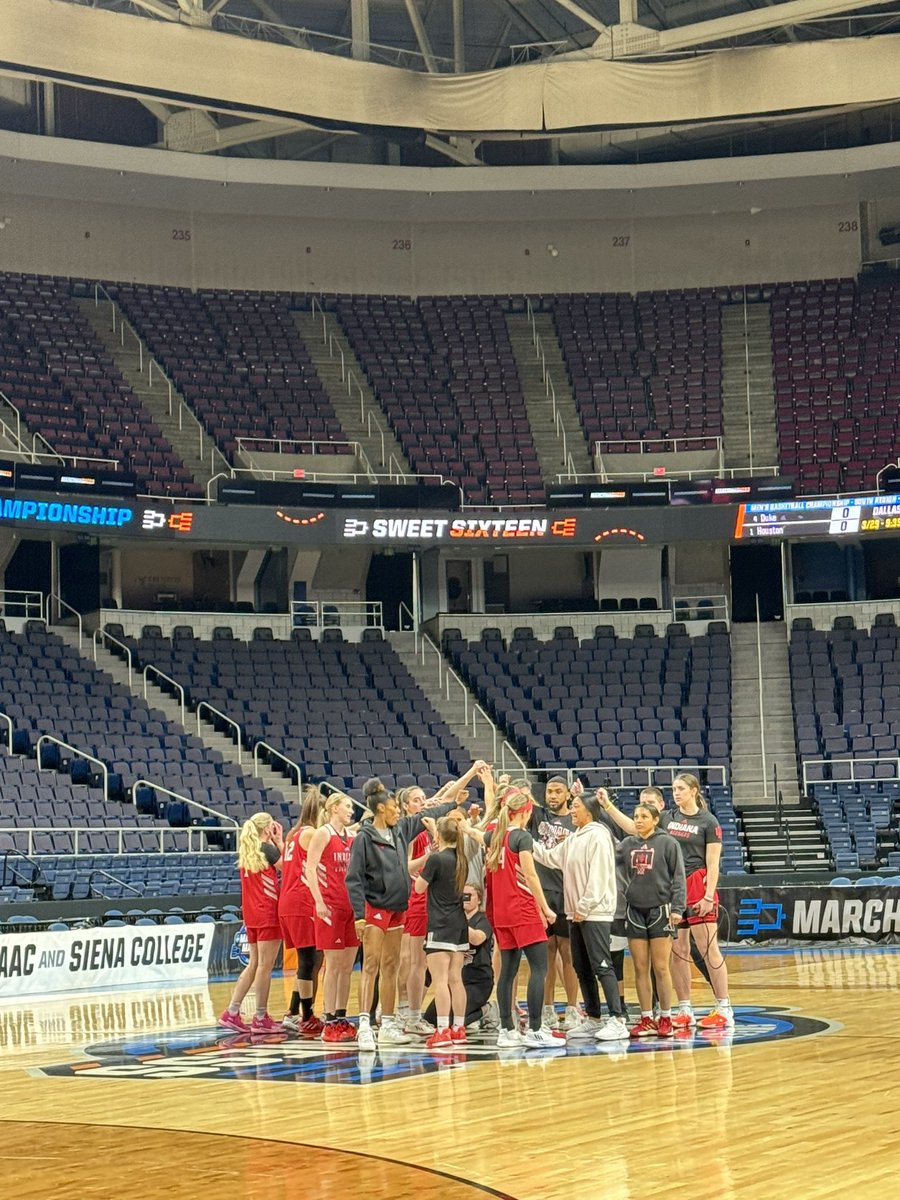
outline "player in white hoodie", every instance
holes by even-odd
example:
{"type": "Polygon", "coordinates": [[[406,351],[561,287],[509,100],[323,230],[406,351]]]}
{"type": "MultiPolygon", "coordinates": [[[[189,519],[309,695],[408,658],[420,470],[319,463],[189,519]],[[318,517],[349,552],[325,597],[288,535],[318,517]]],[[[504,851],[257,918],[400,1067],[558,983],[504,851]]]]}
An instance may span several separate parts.
{"type": "Polygon", "coordinates": [[[615,850],[612,836],[602,818],[602,807],[596,798],[584,795],[573,798],[571,812],[575,832],[550,850],[535,842],[533,852],[536,862],[562,870],[565,913],[571,924],[572,961],[578,976],[584,1000],[586,1017],[579,1026],[568,1032],[567,1038],[573,1040],[596,1038],[603,1041],[627,1040],[629,1034],[624,1019],[610,949],[610,939],[617,901],[615,850]],[[610,1015],[603,1023],[598,986],[599,980],[610,1015]]]}

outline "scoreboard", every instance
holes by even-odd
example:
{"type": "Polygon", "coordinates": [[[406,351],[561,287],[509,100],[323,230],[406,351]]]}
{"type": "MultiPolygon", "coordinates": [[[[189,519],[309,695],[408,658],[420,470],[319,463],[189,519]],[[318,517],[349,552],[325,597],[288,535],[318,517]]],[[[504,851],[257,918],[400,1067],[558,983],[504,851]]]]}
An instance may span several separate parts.
{"type": "Polygon", "coordinates": [[[800,500],[771,503],[752,503],[739,506],[734,533],[735,541],[766,537],[782,538],[814,536],[840,537],[845,536],[862,537],[876,533],[894,533],[900,536],[900,495],[800,500]]]}

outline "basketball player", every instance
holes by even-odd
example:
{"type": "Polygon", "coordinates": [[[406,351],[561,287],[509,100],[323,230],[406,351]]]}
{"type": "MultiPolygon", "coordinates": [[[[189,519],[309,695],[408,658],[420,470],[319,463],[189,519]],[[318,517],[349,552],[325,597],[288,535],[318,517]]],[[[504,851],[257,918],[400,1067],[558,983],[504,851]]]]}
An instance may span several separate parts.
{"type": "Polygon", "coordinates": [[[284,845],[281,825],[267,814],[260,811],[243,823],[238,840],[238,859],[241,888],[242,911],[250,953],[248,963],[237,980],[229,1005],[219,1018],[218,1025],[237,1032],[255,1034],[284,1033],[283,1028],[270,1017],[267,1010],[272,971],[282,942],[278,913],[279,868],[284,845]],[[252,986],[255,992],[256,1011],[249,1027],[240,1015],[241,1003],[252,986]]]}
{"type": "Polygon", "coordinates": [[[435,993],[436,1027],[425,1044],[430,1049],[445,1049],[467,1041],[465,1025],[467,998],[462,976],[465,955],[469,946],[468,926],[463,906],[468,867],[461,824],[444,815],[436,824],[437,851],[429,856],[414,884],[416,892],[427,893],[427,930],[425,948],[435,993]]]}
{"type": "Polygon", "coordinates": [[[675,839],[660,830],[660,815],[654,804],[638,804],[634,812],[635,836],[626,837],[619,846],[619,854],[626,885],[626,925],[629,947],[634,963],[635,983],[642,1016],[629,1032],[632,1039],[647,1036],[672,1037],[674,1032],[671,1011],[672,983],[670,973],[672,934],[684,913],[686,886],[683,860],[675,839]],[[659,1019],[654,1019],[650,971],[651,960],[658,991],[660,1011],[659,1019]]]}
{"type": "Polygon", "coordinates": [[[602,808],[596,798],[580,796],[573,798],[571,812],[574,832],[549,851],[536,841],[533,850],[536,862],[561,870],[565,911],[569,920],[572,957],[585,1004],[586,1019],[568,1032],[569,1039],[596,1038],[603,1041],[623,1040],[629,1036],[620,1005],[618,983],[612,963],[610,942],[617,901],[615,850],[612,835],[601,818],[602,808]],[[609,1012],[609,1019],[603,1024],[597,983],[599,979],[609,1012]]]}
{"type": "MultiPolygon", "coordinates": [[[[481,907],[483,900],[483,892],[480,885],[467,881],[463,895],[463,906],[468,928],[468,950],[465,955],[462,971],[462,980],[466,994],[466,1012],[464,1024],[468,1027],[484,1021],[494,984],[494,976],[492,966],[493,932],[481,907]]],[[[425,1019],[433,1025],[436,1019],[436,1006],[433,1000],[425,1014],[425,1019]]]]}
{"type": "Polygon", "coordinates": [[[315,913],[312,894],[306,882],[304,869],[308,848],[314,834],[324,820],[324,798],[316,785],[307,785],[304,789],[304,799],[299,818],[285,838],[282,868],[282,881],[278,909],[283,941],[297,951],[297,971],[289,1008],[282,1021],[284,1028],[309,1039],[320,1036],[325,1026],[314,1014],[315,989],[323,954],[315,947],[315,913]]]}
{"type": "Polygon", "coordinates": [[[356,932],[353,908],[345,885],[353,838],[349,828],[353,818],[353,801],[343,793],[335,791],[327,797],[324,807],[326,823],[313,834],[307,850],[305,877],[314,902],[316,948],[324,953],[325,975],[323,987],[325,1022],[322,1038],[325,1043],[355,1041],[356,1029],[346,1018],[351,975],[359,944],[356,932]]]}
{"type": "MultiPolygon", "coordinates": [[[[564,1030],[575,1029],[581,1022],[577,1007],[579,978],[573,966],[569,921],[563,901],[563,872],[549,865],[535,853],[536,868],[547,903],[557,912],[556,922],[548,930],[548,968],[543,1007],[543,1025],[549,1029],[556,1029],[559,1025],[554,1004],[557,954],[561,962],[567,1005],[562,1024],[564,1030]]],[[[572,795],[563,776],[557,774],[548,780],[545,789],[544,805],[535,805],[529,829],[535,843],[552,852],[573,832],[574,826],[571,810],[572,795]]],[[[581,784],[577,780],[574,795],[581,795],[581,784]]]]}
{"type": "Polygon", "coordinates": [[[556,914],[546,901],[534,866],[533,839],[526,829],[533,812],[534,800],[525,782],[503,791],[495,828],[484,833],[486,879],[489,916],[501,954],[501,970],[497,988],[501,1023],[497,1046],[503,1048],[523,1045],[527,1048],[544,1048],[558,1046],[560,1041],[542,1027],[542,1007],[547,968],[547,926],[554,924],[556,914]],[[527,997],[529,1027],[523,1037],[513,1026],[512,1006],[515,983],[523,953],[530,967],[527,997]]]}
{"type": "MultiPolygon", "coordinates": [[[[370,1019],[376,980],[379,976],[382,1020],[379,1042],[386,1045],[407,1045],[411,1037],[395,1022],[396,978],[406,911],[409,902],[411,885],[408,867],[408,844],[424,829],[422,813],[401,818],[399,804],[378,778],[365,783],[363,791],[367,806],[374,818],[362,825],[353,843],[346,879],[347,891],[356,917],[357,933],[362,935],[364,953],[360,983],[358,1043],[360,1050],[374,1050],[376,1045],[370,1019]]],[[[431,818],[442,817],[456,806],[453,799],[428,810],[431,818]]]]}

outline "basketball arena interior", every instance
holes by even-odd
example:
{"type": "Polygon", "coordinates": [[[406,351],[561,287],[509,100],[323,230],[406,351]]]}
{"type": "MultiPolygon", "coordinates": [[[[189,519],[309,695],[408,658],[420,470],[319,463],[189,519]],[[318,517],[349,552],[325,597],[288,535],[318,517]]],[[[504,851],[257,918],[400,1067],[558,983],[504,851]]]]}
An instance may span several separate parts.
{"type": "MultiPolygon", "coordinates": [[[[900,910],[900,12],[896,4],[817,0],[4,0],[0,10],[0,1129],[16,1194],[95,1198],[338,1196],[613,1200],[692,1193],[699,1200],[886,1196],[894,1186],[900,1091],[890,1069],[900,910]],[[288,831],[312,782],[351,796],[359,816],[367,779],[429,795],[466,776],[472,823],[488,806],[474,762],[543,798],[548,779],[632,813],[642,791],[696,778],[721,836],[715,927],[730,977],[731,1026],[657,1039],[586,1043],[562,1036],[571,1006],[561,961],[553,996],[561,1027],[550,1050],[504,1049],[485,1027],[450,1052],[412,1040],[367,1054],[351,1040],[227,1036],[216,1020],[248,958],[236,848],[244,822],[263,811],[288,831]]],[[[294,970],[287,946],[272,979],[272,1016],[288,1007],[294,970]]],[[[719,1003],[696,964],[691,984],[698,1015],[719,1003]]],[[[624,997],[635,1013],[632,957],[625,957],[624,997]]]]}

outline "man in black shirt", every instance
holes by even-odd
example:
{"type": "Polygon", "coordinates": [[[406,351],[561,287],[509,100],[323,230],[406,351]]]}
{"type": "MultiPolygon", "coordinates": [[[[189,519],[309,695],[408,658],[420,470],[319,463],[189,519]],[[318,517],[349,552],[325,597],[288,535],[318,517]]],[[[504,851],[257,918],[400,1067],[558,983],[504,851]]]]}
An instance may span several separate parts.
{"type": "MultiPolygon", "coordinates": [[[[536,863],[536,869],[548,904],[558,915],[553,925],[547,929],[549,966],[545,987],[542,1025],[552,1031],[558,1028],[558,1020],[554,1004],[556,976],[555,966],[558,952],[563,965],[563,979],[567,1000],[567,1007],[563,1022],[563,1029],[575,1028],[580,1022],[577,1006],[578,982],[571,958],[569,926],[564,914],[562,872],[536,863]]],[[[572,794],[580,794],[583,786],[576,780],[571,794],[564,776],[558,775],[550,778],[545,785],[544,805],[535,805],[529,828],[532,837],[548,850],[552,850],[570,835],[574,828],[570,807],[572,794]]]]}

